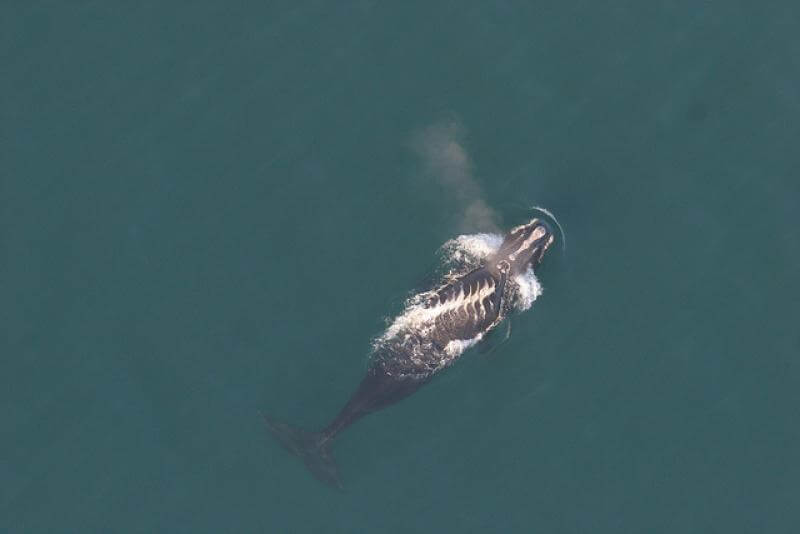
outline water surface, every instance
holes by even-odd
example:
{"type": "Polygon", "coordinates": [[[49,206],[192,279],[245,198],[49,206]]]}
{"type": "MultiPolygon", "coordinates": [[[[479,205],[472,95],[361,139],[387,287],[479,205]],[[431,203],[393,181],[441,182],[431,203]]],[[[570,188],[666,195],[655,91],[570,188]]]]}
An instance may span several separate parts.
{"type": "Polygon", "coordinates": [[[291,2],[232,7],[211,1],[174,6],[88,1],[7,3],[0,10],[3,74],[0,89],[0,298],[2,315],[0,391],[0,527],[7,532],[795,532],[798,524],[798,263],[800,92],[798,9],[794,2],[616,3],[453,3],[291,2]],[[558,215],[570,239],[566,254],[551,250],[539,275],[544,291],[531,310],[515,319],[510,341],[487,357],[474,351],[415,396],[347,430],[335,448],[347,489],[339,494],[316,482],[264,432],[261,410],[311,428],[326,423],[351,393],[365,370],[370,342],[407,295],[435,267],[437,246],[463,231],[463,213],[479,197],[471,213],[503,227],[518,223],[528,205],[543,205],[558,215]],[[454,172],[418,145],[428,131],[450,132],[460,166],[454,172]]]}

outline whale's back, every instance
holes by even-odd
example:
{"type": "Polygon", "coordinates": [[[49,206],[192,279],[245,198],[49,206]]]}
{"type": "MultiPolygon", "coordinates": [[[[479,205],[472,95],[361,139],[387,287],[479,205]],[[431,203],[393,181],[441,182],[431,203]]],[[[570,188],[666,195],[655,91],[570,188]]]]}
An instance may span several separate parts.
{"type": "Polygon", "coordinates": [[[440,345],[445,346],[448,342],[458,340],[470,340],[482,334],[496,322],[501,313],[502,289],[500,282],[486,268],[480,268],[451,281],[437,290],[431,298],[425,303],[434,313],[438,310],[435,321],[436,327],[432,333],[434,338],[440,345]]]}

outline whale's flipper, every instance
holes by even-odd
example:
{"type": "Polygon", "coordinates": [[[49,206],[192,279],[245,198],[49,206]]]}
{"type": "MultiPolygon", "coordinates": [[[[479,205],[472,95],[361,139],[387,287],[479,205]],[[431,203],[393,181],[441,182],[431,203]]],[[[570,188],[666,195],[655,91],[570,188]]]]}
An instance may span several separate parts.
{"type": "Polygon", "coordinates": [[[330,441],[326,439],[322,433],[311,432],[299,429],[265,416],[264,419],[269,430],[288,451],[302,459],[306,466],[317,479],[339,489],[343,489],[339,476],[337,466],[329,450],[330,441]]]}
{"type": "Polygon", "coordinates": [[[506,324],[491,331],[489,333],[477,346],[478,352],[485,355],[491,354],[508,340],[511,335],[511,318],[507,318],[505,322],[506,324]]]}

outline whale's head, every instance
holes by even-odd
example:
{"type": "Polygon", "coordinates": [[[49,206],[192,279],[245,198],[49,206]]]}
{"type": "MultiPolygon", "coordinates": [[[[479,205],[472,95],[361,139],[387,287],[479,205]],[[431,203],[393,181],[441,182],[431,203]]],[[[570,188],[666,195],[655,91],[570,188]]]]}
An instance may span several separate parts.
{"type": "Polygon", "coordinates": [[[511,229],[505,237],[500,247],[493,257],[490,266],[502,273],[518,274],[526,271],[529,266],[534,268],[540,264],[544,254],[554,241],[554,237],[551,229],[545,222],[534,218],[529,222],[511,229]]]}

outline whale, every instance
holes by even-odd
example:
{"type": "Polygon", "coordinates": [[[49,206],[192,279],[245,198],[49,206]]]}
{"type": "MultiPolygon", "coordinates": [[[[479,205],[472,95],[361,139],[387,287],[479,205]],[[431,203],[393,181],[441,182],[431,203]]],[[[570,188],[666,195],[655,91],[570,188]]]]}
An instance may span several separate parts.
{"type": "Polygon", "coordinates": [[[453,364],[470,347],[483,340],[505,320],[513,310],[520,288],[515,281],[521,275],[534,273],[555,238],[550,227],[545,221],[535,218],[509,230],[502,238],[500,244],[472,268],[463,272],[448,272],[431,288],[414,294],[404,312],[374,341],[366,373],[353,394],[330,423],[319,431],[301,429],[266,415],[264,419],[268,430],[285,449],[302,460],[312,475],[322,482],[337,488],[343,488],[339,470],[332,455],[331,446],[338,435],[361,418],[401,401],[429,382],[436,375],[453,364]]]}

